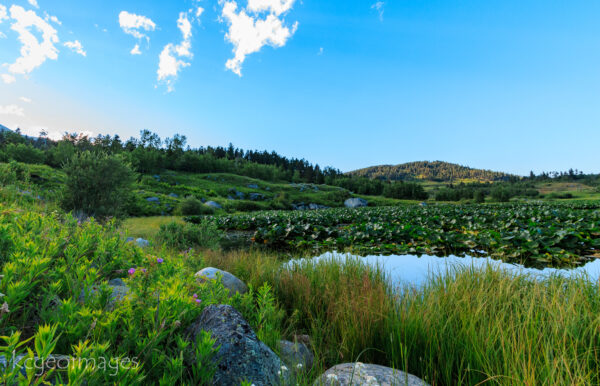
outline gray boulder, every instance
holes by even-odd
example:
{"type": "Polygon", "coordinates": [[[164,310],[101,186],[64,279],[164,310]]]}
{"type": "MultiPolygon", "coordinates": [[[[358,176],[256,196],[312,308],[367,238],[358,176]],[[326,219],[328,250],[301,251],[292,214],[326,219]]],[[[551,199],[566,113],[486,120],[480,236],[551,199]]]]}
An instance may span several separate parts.
{"type": "Polygon", "coordinates": [[[279,343],[279,349],[280,357],[290,370],[294,372],[303,371],[310,371],[313,365],[314,360],[314,356],[305,344],[297,341],[296,343],[288,341],[282,340],[279,343]]]}
{"type": "Polygon", "coordinates": [[[211,384],[227,386],[238,386],[243,381],[256,385],[279,385],[285,374],[280,373],[284,370],[280,359],[271,349],[258,339],[255,333],[239,312],[229,305],[210,305],[204,309],[201,315],[188,329],[188,340],[194,344],[197,336],[202,330],[209,332],[216,341],[215,346],[221,346],[215,358],[217,365],[216,373],[211,384]]]}
{"type": "Polygon", "coordinates": [[[157,203],[158,204],[160,203],[160,199],[157,197],[148,197],[150,198],[146,198],[146,201],[153,203],[157,203]]]}
{"type": "Polygon", "coordinates": [[[169,196],[170,197],[174,198],[178,198],[179,197],[178,195],[174,193],[170,193],[169,196]]]}
{"type": "Polygon", "coordinates": [[[327,385],[344,386],[374,385],[415,386],[427,386],[429,385],[416,376],[390,368],[378,365],[364,364],[358,362],[337,365],[329,369],[314,382],[313,386],[327,385]]]}
{"type": "Polygon", "coordinates": [[[132,237],[127,237],[126,239],[126,243],[134,242],[135,239],[132,237]]]}
{"type": "Polygon", "coordinates": [[[256,184],[248,184],[247,187],[251,189],[259,189],[259,186],[256,184]]]}
{"type": "Polygon", "coordinates": [[[326,206],[313,203],[310,203],[308,207],[308,209],[312,210],[327,209],[328,207],[326,206]]]}
{"type": "Polygon", "coordinates": [[[260,201],[264,200],[265,196],[259,193],[250,193],[249,196],[250,200],[255,201],[260,201]]]}
{"type": "Polygon", "coordinates": [[[232,296],[236,293],[245,294],[248,290],[247,285],[235,276],[228,272],[212,267],[208,267],[201,270],[195,274],[195,277],[198,282],[201,283],[211,280],[218,280],[220,279],[224,287],[229,290],[229,295],[232,296]]]}
{"type": "Polygon", "coordinates": [[[209,201],[204,204],[206,205],[213,208],[218,209],[222,209],[222,206],[218,203],[213,201],[209,201]]]}
{"type": "Polygon", "coordinates": [[[344,205],[348,208],[356,208],[365,207],[369,204],[368,203],[367,201],[361,198],[348,198],[344,203],[344,205]]]}
{"type": "Polygon", "coordinates": [[[149,246],[149,241],[142,238],[138,238],[135,240],[135,244],[139,247],[144,248],[149,246]]]}
{"type": "MultiPolygon", "coordinates": [[[[124,282],[122,279],[118,278],[117,279],[113,279],[108,282],[109,287],[111,287],[111,293],[107,307],[110,309],[113,308],[116,303],[122,301],[126,297],[130,290],[128,286],[124,282]]],[[[87,296],[86,295],[85,290],[82,290],[78,299],[78,301],[84,303],[98,295],[99,286],[93,286],[89,290],[87,296]]]]}

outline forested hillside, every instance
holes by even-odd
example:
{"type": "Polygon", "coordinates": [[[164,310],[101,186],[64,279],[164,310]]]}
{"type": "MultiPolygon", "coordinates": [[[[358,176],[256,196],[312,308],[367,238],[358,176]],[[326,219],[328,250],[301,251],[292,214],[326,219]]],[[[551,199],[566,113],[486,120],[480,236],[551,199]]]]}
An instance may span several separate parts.
{"type": "Polygon", "coordinates": [[[387,165],[375,166],[354,171],[348,173],[348,175],[360,177],[366,177],[374,179],[407,181],[416,180],[422,180],[442,182],[454,182],[464,180],[470,180],[483,182],[504,181],[509,179],[511,175],[504,173],[472,168],[456,164],[439,161],[419,161],[396,165],[387,165]]]}

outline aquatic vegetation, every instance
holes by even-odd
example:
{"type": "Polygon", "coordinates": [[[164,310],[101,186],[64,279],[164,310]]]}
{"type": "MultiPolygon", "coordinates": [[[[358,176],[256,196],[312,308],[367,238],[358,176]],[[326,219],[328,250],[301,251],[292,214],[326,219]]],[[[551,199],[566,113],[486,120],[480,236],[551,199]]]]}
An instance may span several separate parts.
{"type": "Polygon", "coordinates": [[[280,249],[347,250],[360,254],[426,254],[445,255],[484,254],[504,261],[521,263],[527,266],[555,266],[560,267],[578,265],[596,257],[600,248],[600,205],[596,202],[573,202],[564,204],[544,203],[481,205],[451,205],[407,206],[286,212],[282,211],[272,211],[212,217],[187,217],[187,221],[194,223],[210,219],[224,230],[255,231],[252,241],[256,244],[280,249]]]}

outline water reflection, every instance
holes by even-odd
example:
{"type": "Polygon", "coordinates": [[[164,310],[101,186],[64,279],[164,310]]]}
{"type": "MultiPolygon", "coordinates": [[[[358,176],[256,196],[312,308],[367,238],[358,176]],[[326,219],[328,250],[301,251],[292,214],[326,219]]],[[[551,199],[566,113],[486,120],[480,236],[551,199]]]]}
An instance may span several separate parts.
{"type": "MultiPolygon", "coordinates": [[[[388,273],[396,285],[404,285],[419,286],[423,284],[431,273],[444,273],[447,269],[457,265],[461,265],[469,267],[484,267],[489,264],[494,266],[498,266],[511,272],[529,274],[535,277],[543,278],[552,275],[560,275],[565,277],[586,273],[592,281],[597,281],[600,277],[600,259],[589,262],[584,266],[572,269],[562,269],[548,268],[542,269],[526,268],[520,265],[510,264],[488,258],[472,257],[459,257],[455,256],[441,257],[423,255],[419,257],[410,255],[393,256],[369,256],[360,258],[370,264],[380,266],[388,273]]],[[[343,259],[352,255],[328,252],[314,259],[328,259],[332,258],[343,259]]]]}

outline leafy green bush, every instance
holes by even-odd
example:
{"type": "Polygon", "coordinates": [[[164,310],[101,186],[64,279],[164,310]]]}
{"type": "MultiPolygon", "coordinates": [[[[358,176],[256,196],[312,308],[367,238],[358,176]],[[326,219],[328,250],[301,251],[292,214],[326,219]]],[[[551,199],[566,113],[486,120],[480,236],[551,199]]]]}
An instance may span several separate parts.
{"type": "Polygon", "coordinates": [[[29,144],[11,144],[13,143],[7,145],[5,151],[8,157],[13,160],[20,162],[28,163],[33,164],[40,164],[44,162],[45,158],[44,152],[40,150],[35,148],[29,144]]]}
{"type": "Polygon", "coordinates": [[[223,232],[219,230],[214,222],[206,220],[201,220],[197,225],[188,223],[182,224],[176,222],[172,222],[161,226],[159,231],[156,237],[159,242],[170,248],[178,250],[183,250],[189,248],[196,247],[210,249],[215,249],[219,247],[221,240],[224,236],[223,232]]]}
{"type": "Polygon", "coordinates": [[[18,181],[24,182],[28,182],[29,176],[26,169],[21,165],[14,161],[9,162],[11,163],[0,165],[0,185],[6,186],[9,185],[14,184],[18,181]]]}
{"type": "Polygon", "coordinates": [[[103,153],[84,152],[74,156],[64,164],[63,169],[66,175],[66,179],[61,206],[66,210],[81,212],[88,216],[92,216],[102,219],[112,216],[118,217],[124,215],[127,202],[132,199],[132,185],[134,181],[134,174],[129,165],[119,156],[110,156],[103,153]]]}
{"type": "Polygon", "coordinates": [[[183,200],[180,204],[177,210],[179,214],[184,215],[209,215],[215,213],[213,208],[203,204],[200,200],[192,196],[189,196],[183,200]]]}

